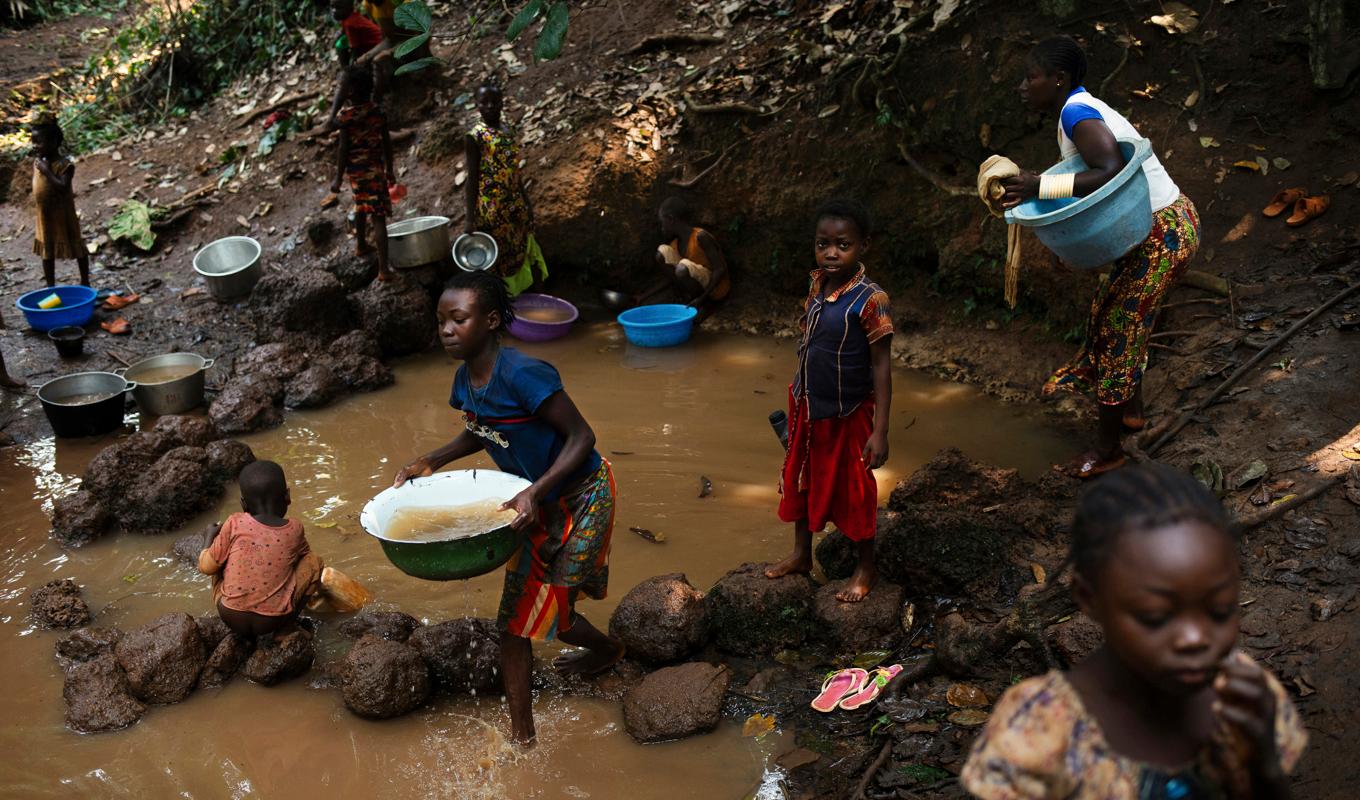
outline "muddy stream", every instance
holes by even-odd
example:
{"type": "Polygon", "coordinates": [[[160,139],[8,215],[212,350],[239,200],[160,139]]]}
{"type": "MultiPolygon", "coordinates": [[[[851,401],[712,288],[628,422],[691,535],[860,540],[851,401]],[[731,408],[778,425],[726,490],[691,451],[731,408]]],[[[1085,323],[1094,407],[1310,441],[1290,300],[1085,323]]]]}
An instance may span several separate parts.
{"type": "MultiPolygon", "coordinates": [[[[10,515],[0,535],[0,685],[5,686],[0,783],[8,797],[295,797],[320,788],[333,797],[741,797],[759,782],[768,762],[792,745],[791,730],[759,740],[740,737],[740,725],[725,723],[713,734],[662,745],[639,746],[625,733],[619,704],[543,692],[536,700],[540,744],[518,758],[503,744],[508,722],[497,698],[438,697],[430,706],[397,720],[370,723],[347,712],[336,689],[323,688],[320,666],[341,656],[349,643],[334,631],[335,616],[321,615],[318,666],[303,679],[267,689],[236,678],[223,689],[199,691],[179,705],[152,708],[139,724],[120,732],[82,737],[63,727],[62,676],[53,654],[59,634],[34,629],[28,617],[28,593],[51,578],[70,577],[83,586],[97,624],[132,628],[171,610],[200,615],[212,609],[208,582],[167,554],[178,533],[159,536],[118,535],[67,553],[48,540],[50,498],[72,489],[91,457],[106,443],[47,440],[0,454],[0,494],[10,515]]],[[[617,600],[644,577],[680,570],[702,589],[742,562],[775,559],[788,549],[790,530],[776,519],[776,477],[783,455],[766,419],[770,411],[785,407],[785,388],[794,360],[794,343],[708,334],[682,348],[649,351],[624,345],[617,327],[582,328],[566,341],[520,348],[555,363],[616,469],[620,493],[608,600],[582,603],[580,610],[603,629],[617,600]],[[628,532],[631,525],[666,534],[660,545],[628,532]],[[701,475],[712,479],[713,496],[699,499],[701,475]]],[[[431,623],[467,614],[495,617],[501,580],[499,572],[461,583],[422,582],[393,568],[356,521],[364,502],[390,483],[395,467],[452,437],[458,421],[446,402],[454,364],[440,353],[397,364],[397,386],[311,412],[289,412],[283,427],[244,439],[260,457],[280,461],[291,483],[294,515],[304,520],[312,549],[376,593],[378,608],[399,608],[431,623]]],[[[972,457],[1034,475],[1066,451],[1028,410],[1000,405],[967,388],[898,369],[895,374],[890,461],[877,473],[882,493],[943,447],[956,445],[972,457]]],[[[193,530],[240,507],[233,483],[219,508],[197,518],[193,530]]],[[[489,466],[481,455],[466,466],[489,466]]]]}

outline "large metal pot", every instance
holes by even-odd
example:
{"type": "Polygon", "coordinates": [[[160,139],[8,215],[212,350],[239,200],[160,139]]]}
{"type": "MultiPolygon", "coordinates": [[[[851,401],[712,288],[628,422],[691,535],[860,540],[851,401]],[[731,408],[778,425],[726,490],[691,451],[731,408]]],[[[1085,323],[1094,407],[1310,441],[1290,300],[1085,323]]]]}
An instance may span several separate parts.
{"type": "Polygon", "coordinates": [[[60,377],[46,382],[38,389],[38,395],[45,413],[56,436],[64,438],[95,436],[111,432],[124,424],[125,392],[136,387],[120,375],[107,372],[81,372],[60,377]]]}
{"type": "Polygon", "coordinates": [[[258,241],[246,236],[231,236],[214,241],[197,252],[193,259],[193,269],[205,278],[210,292],[216,300],[225,301],[249,295],[262,275],[261,247],[258,241]]]}
{"type": "Polygon", "coordinates": [[[389,262],[394,268],[412,268],[441,261],[450,250],[449,218],[441,216],[422,216],[391,223],[387,227],[389,262]]]}
{"type": "Polygon", "coordinates": [[[194,353],[181,352],[157,356],[139,361],[124,370],[115,372],[133,383],[132,393],[142,414],[157,416],[182,413],[203,404],[204,400],[205,377],[204,372],[213,365],[214,359],[206,359],[194,353]]]}
{"type": "Polygon", "coordinates": [[[404,573],[422,579],[444,581],[470,578],[492,571],[508,561],[521,545],[523,535],[506,525],[472,536],[448,540],[412,541],[386,538],[384,533],[396,512],[404,508],[455,506],[487,500],[505,502],[530,485],[523,478],[494,470],[475,469],[444,472],[425,478],[412,479],[400,487],[386,489],[367,503],[360,515],[360,524],[367,533],[378,539],[387,558],[404,573]]]}

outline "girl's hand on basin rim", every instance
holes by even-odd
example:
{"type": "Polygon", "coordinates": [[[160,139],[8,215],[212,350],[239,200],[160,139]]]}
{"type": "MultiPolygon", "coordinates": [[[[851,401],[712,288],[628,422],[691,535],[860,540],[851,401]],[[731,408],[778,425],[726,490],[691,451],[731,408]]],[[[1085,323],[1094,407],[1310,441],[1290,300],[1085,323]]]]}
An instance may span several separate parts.
{"type": "Polygon", "coordinates": [[[517,530],[523,530],[530,525],[537,515],[539,502],[537,489],[532,484],[500,506],[499,510],[514,509],[517,513],[516,519],[511,522],[511,526],[517,530]]]}
{"type": "Polygon", "coordinates": [[[1034,172],[1022,171],[1019,175],[1001,180],[1005,191],[1001,204],[1003,208],[1012,208],[1027,200],[1038,196],[1040,178],[1034,172]]]}
{"type": "Polygon", "coordinates": [[[434,468],[426,456],[420,456],[398,470],[394,477],[393,488],[399,487],[409,480],[416,477],[427,477],[433,474],[434,468]]]}

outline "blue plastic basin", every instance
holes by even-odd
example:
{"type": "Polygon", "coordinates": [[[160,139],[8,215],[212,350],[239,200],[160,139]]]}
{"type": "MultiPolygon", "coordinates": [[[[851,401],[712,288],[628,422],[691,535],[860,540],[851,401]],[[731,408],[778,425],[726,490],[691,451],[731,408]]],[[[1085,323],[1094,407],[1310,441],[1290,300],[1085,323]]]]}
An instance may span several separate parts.
{"type": "MultiPolygon", "coordinates": [[[[1152,151],[1147,139],[1121,139],[1118,144],[1127,162],[1123,169],[1096,191],[1084,197],[1049,200],[1030,199],[1005,212],[1005,221],[1032,228],[1041,242],[1070,266],[1087,269],[1099,268],[1118,259],[1142,243],[1151,231],[1152,215],[1148,182],[1142,167],[1152,151]]],[[[1080,156],[1073,156],[1046,170],[1043,174],[1062,174],[1083,172],[1089,168],[1080,156]]]]}
{"type": "Polygon", "coordinates": [[[676,304],[657,304],[630,309],[620,314],[617,319],[622,326],[627,340],[632,344],[644,347],[671,347],[682,343],[690,339],[697,310],[692,306],[676,304]]]}
{"type": "Polygon", "coordinates": [[[63,326],[83,326],[93,317],[96,298],[96,292],[93,288],[77,285],[59,285],[54,287],[31,291],[20,296],[15,305],[21,310],[29,326],[34,330],[44,332],[63,326]],[[57,294],[63,302],[54,309],[40,309],[37,304],[53,293],[57,294]]]}

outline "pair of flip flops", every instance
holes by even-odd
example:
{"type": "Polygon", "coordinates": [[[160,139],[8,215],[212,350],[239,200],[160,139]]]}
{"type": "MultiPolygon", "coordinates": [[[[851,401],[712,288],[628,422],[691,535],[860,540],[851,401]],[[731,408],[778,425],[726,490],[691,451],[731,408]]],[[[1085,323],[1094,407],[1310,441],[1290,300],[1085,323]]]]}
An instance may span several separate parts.
{"type": "Polygon", "coordinates": [[[1263,210],[1263,215],[1269,218],[1279,217],[1287,210],[1292,210],[1290,215],[1285,221],[1289,227],[1299,227],[1326,212],[1330,205],[1330,195],[1309,196],[1306,187],[1296,187],[1280,191],[1263,210]]]}
{"type": "Polygon", "coordinates": [[[810,703],[813,709],[823,713],[828,713],[840,708],[844,710],[855,710],[877,699],[888,682],[904,669],[898,664],[887,667],[879,667],[871,672],[860,668],[849,668],[830,673],[825,679],[820,694],[810,703]]]}

